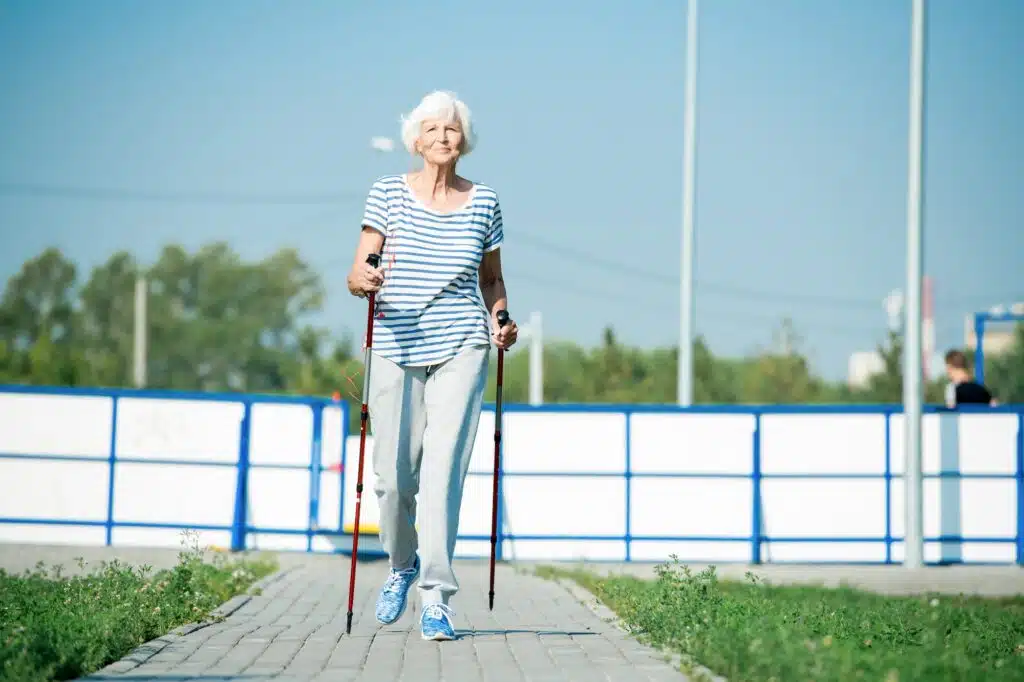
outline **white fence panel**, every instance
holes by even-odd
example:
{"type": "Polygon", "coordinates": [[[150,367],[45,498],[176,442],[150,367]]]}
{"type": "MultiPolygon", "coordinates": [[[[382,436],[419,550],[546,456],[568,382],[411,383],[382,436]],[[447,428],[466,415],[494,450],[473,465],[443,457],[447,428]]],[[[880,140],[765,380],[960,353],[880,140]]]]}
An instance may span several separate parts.
{"type": "MultiPolygon", "coordinates": [[[[504,416],[499,518],[502,559],[663,560],[674,554],[687,561],[902,561],[904,505],[902,415],[893,407],[666,408],[508,405],[504,416]]],[[[183,529],[197,529],[202,543],[308,551],[347,551],[355,515],[359,436],[348,434],[348,411],[344,405],[320,399],[0,387],[0,541],[177,546],[183,529]]],[[[1009,407],[978,413],[926,412],[923,443],[925,559],[929,561],[1024,562],[1024,479],[1020,409],[1009,407]]],[[[494,412],[485,408],[476,438],[462,504],[458,556],[486,557],[490,549],[494,412]]],[[[365,444],[360,551],[379,552],[372,433],[365,444]]]]}

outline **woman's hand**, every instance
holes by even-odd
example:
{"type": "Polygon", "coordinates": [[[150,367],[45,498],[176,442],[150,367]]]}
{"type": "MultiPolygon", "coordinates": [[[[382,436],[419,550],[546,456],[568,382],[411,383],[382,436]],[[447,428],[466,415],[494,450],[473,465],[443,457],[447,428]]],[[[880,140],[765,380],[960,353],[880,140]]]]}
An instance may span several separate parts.
{"type": "Polygon", "coordinates": [[[509,319],[507,323],[503,326],[499,326],[496,315],[492,315],[492,325],[493,331],[492,335],[498,347],[502,349],[508,349],[516,342],[518,333],[518,327],[513,319],[509,319]]]}
{"type": "Polygon", "coordinates": [[[367,263],[363,262],[354,264],[348,276],[348,287],[350,292],[354,295],[362,297],[368,296],[370,292],[374,292],[379,291],[384,279],[383,267],[374,268],[367,263]]]}
{"type": "Polygon", "coordinates": [[[379,291],[384,279],[383,267],[373,268],[366,262],[369,254],[381,252],[384,242],[384,236],[379,232],[371,228],[363,226],[352,266],[347,278],[347,286],[352,295],[360,297],[367,297],[369,293],[379,291]]]}

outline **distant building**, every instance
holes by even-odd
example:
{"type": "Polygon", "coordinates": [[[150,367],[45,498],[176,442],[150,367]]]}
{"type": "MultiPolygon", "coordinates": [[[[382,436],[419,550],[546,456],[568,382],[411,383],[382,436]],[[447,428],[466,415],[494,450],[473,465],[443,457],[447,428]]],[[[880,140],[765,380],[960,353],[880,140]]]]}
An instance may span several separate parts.
{"type": "MultiPolygon", "coordinates": [[[[925,377],[932,381],[945,377],[944,349],[941,353],[936,346],[933,280],[926,275],[922,281],[921,319],[922,370],[925,377]]],[[[873,375],[884,371],[884,362],[877,350],[853,352],[849,357],[847,383],[852,388],[865,388],[873,375]]],[[[1005,352],[1014,345],[1017,322],[985,322],[984,347],[986,356],[995,355],[1005,352]]],[[[904,297],[899,289],[891,291],[882,303],[887,314],[889,330],[900,330],[904,322],[904,297]]],[[[974,314],[965,316],[964,329],[964,347],[970,351],[975,351],[977,343],[974,324],[974,314]]],[[[1024,302],[1016,302],[1007,309],[1016,315],[1024,315],[1024,302]]],[[[1007,311],[1005,306],[990,308],[992,312],[1007,311]]]]}
{"type": "Polygon", "coordinates": [[[852,388],[862,388],[866,387],[872,375],[884,372],[884,362],[882,356],[876,351],[858,351],[851,354],[848,361],[848,385],[852,388]]]}
{"type": "MultiPolygon", "coordinates": [[[[866,388],[872,375],[883,372],[885,368],[883,359],[877,351],[856,351],[849,356],[848,363],[848,372],[847,385],[852,388],[866,388]]],[[[929,362],[922,362],[922,369],[929,380],[935,380],[944,375],[944,364],[943,355],[939,353],[934,353],[928,358],[929,362]]],[[[986,334],[986,348],[987,346],[987,332],[986,334]]]]}
{"type": "MultiPolygon", "coordinates": [[[[1010,349],[1014,343],[1016,322],[986,322],[984,332],[984,348],[986,356],[997,355],[1010,349]]],[[[974,325],[974,316],[968,314],[965,318],[964,335],[964,344],[966,348],[972,351],[976,350],[977,344],[974,325]]],[[[1024,314],[1024,302],[1017,302],[1010,307],[1010,311],[1016,314],[1024,314]]]]}

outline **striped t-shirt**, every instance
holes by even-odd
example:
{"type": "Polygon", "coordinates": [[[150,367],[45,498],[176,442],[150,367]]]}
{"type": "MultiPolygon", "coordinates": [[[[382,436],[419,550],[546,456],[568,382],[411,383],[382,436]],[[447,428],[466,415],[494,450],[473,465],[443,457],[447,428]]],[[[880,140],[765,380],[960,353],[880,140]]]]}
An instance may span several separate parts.
{"type": "Polygon", "coordinates": [[[362,224],[379,231],[386,237],[381,262],[384,273],[384,283],[378,292],[373,337],[373,352],[400,364],[410,366],[434,365],[451,358],[463,348],[491,344],[491,322],[479,289],[478,270],[483,254],[498,248],[503,243],[503,223],[497,193],[490,187],[475,182],[464,206],[449,213],[431,210],[414,195],[404,175],[388,175],[374,182],[367,197],[362,224]]]}

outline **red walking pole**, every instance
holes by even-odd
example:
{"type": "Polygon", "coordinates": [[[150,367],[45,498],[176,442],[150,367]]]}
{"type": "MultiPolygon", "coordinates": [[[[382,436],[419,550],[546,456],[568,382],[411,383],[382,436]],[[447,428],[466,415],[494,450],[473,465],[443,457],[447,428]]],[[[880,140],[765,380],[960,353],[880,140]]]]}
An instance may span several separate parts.
{"type": "MultiPolygon", "coordinates": [[[[502,420],[502,401],[503,363],[504,349],[499,347],[497,358],[496,396],[495,415],[494,452],[494,467],[493,476],[491,534],[489,603],[489,609],[493,611],[494,597],[495,560],[497,537],[498,494],[499,482],[501,430],[502,420]]],[[[499,310],[496,314],[499,327],[504,327],[510,319],[507,310],[499,310]]]]}
{"type": "MultiPolygon", "coordinates": [[[[368,299],[366,342],[364,365],[364,378],[360,419],[360,440],[356,492],[356,501],[348,602],[346,633],[350,635],[353,616],[353,603],[357,560],[360,518],[363,483],[363,470],[367,422],[368,418],[368,402],[373,324],[373,317],[375,305],[375,292],[369,292],[368,299]]],[[[380,254],[373,253],[368,255],[366,262],[375,268],[379,267],[380,261],[380,254]]]]}

